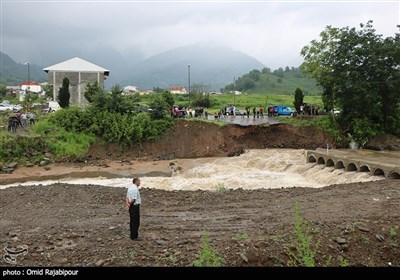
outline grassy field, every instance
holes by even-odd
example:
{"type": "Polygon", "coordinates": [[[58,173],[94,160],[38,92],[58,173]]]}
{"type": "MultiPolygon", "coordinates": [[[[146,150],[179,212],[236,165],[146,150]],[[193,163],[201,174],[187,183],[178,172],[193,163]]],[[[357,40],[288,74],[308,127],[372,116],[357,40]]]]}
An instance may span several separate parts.
{"type": "Polygon", "coordinates": [[[287,71],[289,72],[284,72],[284,76],[281,78],[276,76],[272,74],[261,74],[259,80],[255,82],[254,88],[248,90],[249,93],[254,94],[260,93],[275,94],[279,94],[290,95],[298,88],[302,89],[306,95],[312,95],[316,96],[321,94],[322,90],[317,86],[315,80],[307,78],[303,76],[300,71],[287,71]]]}

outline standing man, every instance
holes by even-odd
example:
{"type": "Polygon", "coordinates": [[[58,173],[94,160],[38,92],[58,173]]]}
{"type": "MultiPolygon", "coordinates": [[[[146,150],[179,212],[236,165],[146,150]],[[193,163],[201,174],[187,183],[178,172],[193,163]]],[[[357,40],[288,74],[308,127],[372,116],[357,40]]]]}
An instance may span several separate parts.
{"type": "Polygon", "coordinates": [[[34,113],[32,112],[31,111],[28,115],[28,117],[30,120],[30,125],[34,125],[35,123],[35,117],[36,117],[34,113]]]}
{"type": "Polygon", "coordinates": [[[22,112],[21,116],[20,116],[22,124],[23,127],[27,126],[27,114],[24,112],[22,112]]]}
{"type": "Polygon", "coordinates": [[[137,177],[136,177],[132,179],[133,185],[129,186],[128,189],[126,199],[126,206],[129,211],[130,217],[130,238],[133,240],[141,240],[138,236],[138,231],[140,224],[140,209],[141,199],[139,191],[140,181],[141,180],[137,177]]]}

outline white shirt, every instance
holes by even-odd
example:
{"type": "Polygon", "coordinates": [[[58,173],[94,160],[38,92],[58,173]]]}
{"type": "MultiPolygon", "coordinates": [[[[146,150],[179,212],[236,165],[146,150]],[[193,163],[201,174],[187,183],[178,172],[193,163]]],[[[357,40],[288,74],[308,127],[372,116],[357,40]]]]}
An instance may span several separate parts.
{"type": "Polygon", "coordinates": [[[135,200],[134,205],[140,205],[141,203],[141,199],[138,187],[134,184],[132,184],[132,185],[128,187],[127,196],[128,200],[131,201],[134,199],[135,200]]]}

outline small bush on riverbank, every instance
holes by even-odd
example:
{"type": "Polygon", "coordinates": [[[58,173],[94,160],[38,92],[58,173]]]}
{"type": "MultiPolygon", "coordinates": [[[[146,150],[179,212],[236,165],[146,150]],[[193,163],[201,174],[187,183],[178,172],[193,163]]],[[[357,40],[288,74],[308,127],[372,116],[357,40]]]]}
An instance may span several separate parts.
{"type": "Polygon", "coordinates": [[[278,117],[278,120],[284,122],[291,124],[295,126],[306,127],[316,127],[322,131],[328,134],[338,143],[342,143],[346,141],[340,134],[338,130],[335,128],[332,117],[329,115],[323,115],[319,116],[305,117],[300,116],[292,118],[293,117],[278,117]]]}
{"type": "Polygon", "coordinates": [[[65,110],[61,110],[52,115],[49,120],[51,124],[62,127],[67,131],[77,133],[81,133],[95,136],[107,143],[116,143],[124,145],[133,145],[146,140],[153,140],[170,128],[174,122],[171,118],[152,120],[148,113],[140,112],[134,112],[125,114],[113,112],[95,110],[95,108],[88,108],[85,110],[78,108],[70,108],[65,110]]]}
{"type": "Polygon", "coordinates": [[[39,156],[43,154],[39,151],[44,151],[46,148],[46,144],[43,138],[37,137],[24,137],[6,132],[5,130],[0,133],[0,162],[4,163],[8,163],[13,162],[23,163],[27,161],[33,161],[39,156]]]}
{"type": "Polygon", "coordinates": [[[33,126],[32,130],[43,138],[46,145],[46,149],[57,157],[65,157],[63,156],[80,158],[85,156],[89,149],[91,145],[95,142],[96,138],[94,136],[82,133],[69,132],[62,128],[51,123],[47,120],[43,120],[45,121],[40,122],[33,126]]]}

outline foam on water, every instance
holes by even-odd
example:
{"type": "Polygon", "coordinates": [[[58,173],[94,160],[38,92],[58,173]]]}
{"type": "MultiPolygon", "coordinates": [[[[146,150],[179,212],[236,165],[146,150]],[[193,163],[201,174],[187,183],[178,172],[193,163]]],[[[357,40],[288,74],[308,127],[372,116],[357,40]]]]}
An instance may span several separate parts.
{"type": "MultiPolygon", "coordinates": [[[[369,181],[383,179],[383,177],[370,176],[368,173],[358,172],[346,172],[342,169],[336,169],[313,163],[306,163],[305,154],[305,150],[291,149],[260,149],[258,150],[249,150],[245,153],[236,157],[231,157],[215,158],[208,163],[199,165],[191,169],[179,171],[171,177],[141,177],[142,182],[141,186],[145,188],[154,188],[168,190],[215,190],[221,187],[229,189],[235,189],[240,188],[247,189],[293,187],[321,187],[333,184],[337,184],[369,181]]],[[[0,189],[22,185],[48,185],[56,183],[64,183],[80,185],[85,184],[97,185],[115,187],[128,187],[131,183],[131,178],[122,178],[110,179],[100,177],[96,178],[81,178],[77,179],[67,178],[60,180],[52,180],[20,183],[0,186],[0,189]]]]}

